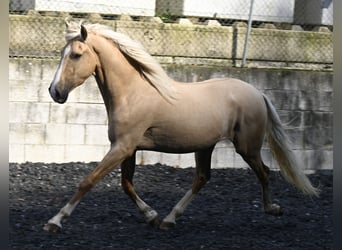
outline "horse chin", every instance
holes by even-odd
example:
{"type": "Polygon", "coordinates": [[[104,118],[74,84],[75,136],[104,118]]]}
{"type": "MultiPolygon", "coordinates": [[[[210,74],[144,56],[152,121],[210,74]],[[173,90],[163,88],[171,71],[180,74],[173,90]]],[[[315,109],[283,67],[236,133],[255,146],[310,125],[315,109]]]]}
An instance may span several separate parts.
{"type": "Polygon", "coordinates": [[[52,98],[56,103],[63,104],[67,101],[68,97],[68,94],[64,95],[51,95],[52,98]]]}
{"type": "Polygon", "coordinates": [[[63,104],[67,101],[68,97],[68,95],[62,95],[64,96],[58,95],[51,95],[52,98],[56,103],[63,104]]]}
{"type": "Polygon", "coordinates": [[[56,99],[54,101],[60,104],[64,104],[67,100],[67,96],[66,98],[62,98],[56,99]]]}

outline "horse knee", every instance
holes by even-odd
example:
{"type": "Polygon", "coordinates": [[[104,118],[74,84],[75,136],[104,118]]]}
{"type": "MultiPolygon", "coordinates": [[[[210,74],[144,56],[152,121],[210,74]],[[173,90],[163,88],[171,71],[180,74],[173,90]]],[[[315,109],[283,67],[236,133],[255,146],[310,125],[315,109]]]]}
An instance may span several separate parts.
{"type": "Polygon", "coordinates": [[[80,192],[86,193],[87,192],[94,186],[94,182],[88,179],[85,179],[80,183],[78,188],[80,192]]]}

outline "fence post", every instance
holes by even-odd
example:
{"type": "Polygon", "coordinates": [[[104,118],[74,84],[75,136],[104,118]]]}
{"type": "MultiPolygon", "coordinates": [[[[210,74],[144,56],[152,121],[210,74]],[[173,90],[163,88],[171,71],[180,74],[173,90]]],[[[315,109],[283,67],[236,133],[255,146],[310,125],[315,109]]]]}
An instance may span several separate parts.
{"type": "Polygon", "coordinates": [[[243,50],[242,60],[241,67],[244,67],[246,62],[246,58],[248,49],[248,44],[252,22],[253,12],[254,0],[251,0],[249,16],[248,22],[247,33],[245,37],[244,49],[243,50]]]}

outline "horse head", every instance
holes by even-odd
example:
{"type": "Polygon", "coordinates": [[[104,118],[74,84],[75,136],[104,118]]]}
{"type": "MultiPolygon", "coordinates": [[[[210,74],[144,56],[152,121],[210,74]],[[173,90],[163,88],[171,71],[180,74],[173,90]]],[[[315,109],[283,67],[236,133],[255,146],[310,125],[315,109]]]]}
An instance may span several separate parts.
{"type": "Polygon", "coordinates": [[[77,33],[77,35],[72,35],[72,39],[68,39],[67,33],[66,36],[67,43],[62,50],[61,55],[61,59],[53,80],[49,88],[49,92],[54,101],[58,103],[64,103],[67,99],[70,92],[75,88],[83,83],[95,70],[97,61],[95,53],[88,44],[87,41],[88,34],[87,30],[83,25],[79,24],[78,25],[72,24],[73,26],[71,28],[69,23],[65,23],[67,24],[67,32],[72,33],[70,32],[77,33]]]}

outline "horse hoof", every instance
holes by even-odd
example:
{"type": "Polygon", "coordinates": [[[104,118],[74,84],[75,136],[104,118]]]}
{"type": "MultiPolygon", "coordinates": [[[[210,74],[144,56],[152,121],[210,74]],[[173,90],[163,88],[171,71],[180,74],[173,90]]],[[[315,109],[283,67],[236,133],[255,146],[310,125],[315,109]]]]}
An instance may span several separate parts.
{"type": "Polygon", "coordinates": [[[148,224],[152,226],[153,227],[157,227],[159,224],[159,218],[157,215],[156,217],[148,221],[148,224]]]}
{"type": "Polygon", "coordinates": [[[61,227],[55,224],[51,223],[47,223],[43,228],[45,231],[53,233],[57,233],[61,231],[61,227]]]}
{"type": "Polygon", "coordinates": [[[176,224],[176,223],[164,221],[160,224],[160,229],[165,230],[170,230],[175,228],[176,224]]]}
{"type": "Polygon", "coordinates": [[[283,210],[279,205],[275,204],[271,204],[270,207],[265,210],[265,213],[275,216],[279,216],[283,215],[284,211],[283,210]]]}

